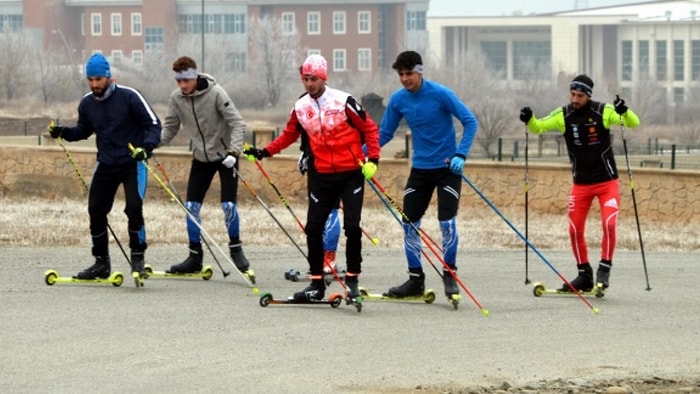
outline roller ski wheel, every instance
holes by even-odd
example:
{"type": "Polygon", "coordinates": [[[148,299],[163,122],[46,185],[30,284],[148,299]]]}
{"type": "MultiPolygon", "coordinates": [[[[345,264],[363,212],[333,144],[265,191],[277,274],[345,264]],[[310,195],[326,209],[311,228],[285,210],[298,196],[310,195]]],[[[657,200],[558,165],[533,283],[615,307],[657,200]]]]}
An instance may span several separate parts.
{"type": "Polygon", "coordinates": [[[422,295],[408,296],[401,297],[391,296],[387,293],[380,294],[376,293],[369,293],[365,288],[361,287],[359,288],[361,296],[365,299],[375,301],[405,302],[423,302],[427,304],[432,304],[436,299],[436,292],[432,289],[426,289],[422,295]]]}
{"type": "MultiPolygon", "coordinates": [[[[572,296],[577,297],[577,294],[573,291],[566,291],[559,289],[555,289],[547,288],[545,284],[541,282],[537,282],[533,284],[533,294],[535,297],[550,296],[572,296]]],[[[600,298],[604,297],[605,293],[605,289],[602,283],[597,283],[591,290],[585,291],[578,291],[583,296],[600,298]]]]}
{"type": "Polygon", "coordinates": [[[455,310],[458,309],[459,303],[461,301],[462,297],[460,294],[451,294],[446,296],[448,300],[452,305],[455,310]]]}
{"type": "Polygon", "coordinates": [[[132,272],[132,277],[134,281],[135,286],[138,288],[144,287],[144,283],[145,275],[143,276],[138,272],[132,272]]]}
{"type": "Polygon", "coordinates": [[[74,277],[61,277],[56,270],[49,270],[45,272],[45,283],[50,286],[54,285],[56,283],[65,283],[88,284],[111,284],[115,287],[119,287],[123,284],[124,278],[123,274],[120,272],[114,272],[107,278],[81,279],[74,277]]]}
{"type": "Polygon", "coordinates": [[[210,280],[213,276],[213,271],[211,266],[206,265],[199,271],[191,273],[175,273],[167,271],[158,271],[154,270],[152,266],[147,264],[144,266],[145,276],[146,279],[155,278],[177,278],[181,279],[190,278],[200,278],[204,280],[210,280]]]}
{"type": "Polygon", "coordinates": [[[252,269],[248,269],[245,271],[241,273],[249,280],[251,284],[256,284],[256,279],[254,271],[252,269]]]}
{"type": "Polygon", "coordinates": [[[362,311],[363,303],[363,297],[360,293],[360,295],[354,298],[350,297],[349,295],[345,298],[346,304],[347,305],[351,305],[355,307],[358,313],[362,311]]]}
{"type": "Polygon", "coordinates": [[[275,299],[271,293],[265,293],[260,297],[259,302],[260,306],[265,307],[272,304],[275,305],[296,304],[297,305],[318,304],[322,304],[329,305],[333,308],[338,308],[341,304],[343,300],[343,295],[336,293],[332,293],[327,299],[315,300],[296,300],[292,298],[282,299],[275,299]]]}

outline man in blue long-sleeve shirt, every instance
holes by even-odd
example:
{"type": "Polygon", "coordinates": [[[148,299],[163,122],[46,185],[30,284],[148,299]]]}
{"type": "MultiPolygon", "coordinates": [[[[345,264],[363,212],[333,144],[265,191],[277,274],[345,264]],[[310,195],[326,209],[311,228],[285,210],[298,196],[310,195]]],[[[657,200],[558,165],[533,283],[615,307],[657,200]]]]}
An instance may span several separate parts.
{"type": "Polygon", "coordinates": [[[49,131],[52,137],[73,141],[83,140],[95,133],[97,149],[97,163],[89,187],[88,208],[92,241],[92,254],[95,258],[94,264],[76,275],[80,279],[108,278],[111,272],[110,260],[108,250],[108,214],[111,210],[118,187],[123,184],[125,195],[125,212],[128,218],[129,246],[131,250],[132,273],[144,277],[144,253],[147,248],[142,204],[145,192],[147,171],[143,162],[160,142],[161,122],[141,93],[132,88],[119,85],[112,81],[109,63],[102,54],[96,53],[86,63],[86,76],[91,92],[84,96],[78,105],[78,121],[75,127],[49,125],[49,131]],[[131,151],[129,144],[136,148],[131,151]]]}
{"type": "MultiPolygon", "coordinates": [[[[384,145],[392,139],[401,119],[405,119],[411,131],[413,144],[411,169],[404,193],[403,209],[410,223],[404,217],[404,244],[408,265],[409,280],[401,285],[390,288],[387,295],[397,297],[422,295],[424,291],[424,276],[421,260],[421,238],[412,227],[420,228],[420,222],[429,204],[435,189],[437,189],[438,215],[442,237],[442,247],[446,264],[455,271],[458,240],[456,220],[461,190],[461,176],[465,160],[469,153],[478,128],[478,121],[468,107],[448,88],[423,77],[424,66],[420,54],[413,51],[406,51],[399,54],[392,68],[396,70],[403,88],[393,93],[389,100],[380,128],[380,145],[384,145]],[[463,136],[458,144],[452,117],[458,118],[463,127],[463,136]]],[[[443,280],[446,294],[449,298],[460,293],[452,274],[444,271],[443,280]]]]}

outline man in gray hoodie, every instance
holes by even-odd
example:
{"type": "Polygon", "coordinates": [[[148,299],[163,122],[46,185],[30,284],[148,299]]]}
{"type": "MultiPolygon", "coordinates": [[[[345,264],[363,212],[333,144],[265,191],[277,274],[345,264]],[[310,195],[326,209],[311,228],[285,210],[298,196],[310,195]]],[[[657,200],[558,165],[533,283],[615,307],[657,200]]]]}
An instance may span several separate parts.
{"type": "Polygon", "coordinates": [[[238,169],[238,158],[242,149],[246,124],[230,98],[223,88],[217,84],[213,76],[198,72],[196,62],[189,57],[183,56],[174,61],[173,68],[178,87],[171,93],[161,135],[161,146],[169,143],[181,129],[186,130],[190,136],[193,155],[188,182],[185,206],[198,223],[194,223],[187,215],[187,227],[189,243],[189,255],[183,262],[172,266],[168,272],[175,273],[188,273],[197,272],[202,269],[203,254],[200,229],[202,204],[214,176],[218,172],[221,185],[221,206],[225,215],[225,223],[229,237],[229,250],[236,267],[242,272],[252,277],[249,262],[243,252],[240,237],[240,221],[236,203],[238,184],[233,168],[238,169]]]}

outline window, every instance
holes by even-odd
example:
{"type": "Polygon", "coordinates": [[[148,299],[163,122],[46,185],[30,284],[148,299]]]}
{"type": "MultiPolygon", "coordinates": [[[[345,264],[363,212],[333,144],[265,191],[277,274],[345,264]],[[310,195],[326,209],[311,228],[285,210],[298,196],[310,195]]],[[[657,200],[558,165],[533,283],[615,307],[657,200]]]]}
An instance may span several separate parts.
{"type": "Polygon", "coordinates": [[[333,14],[333,34],[346,34],[346,15],[345,11],[334,11],[333,14]]]}
{"type": "Polygon", "coordinates": [[[145,50],[148,52],[160,52],[164,50],[163,38],[164,36],[162,27],[145,27],[145,35],[144,39],[145,43],[145,50]]]}
{"type": "Polygon", "coordinates": [[[319,49],[308,49],[307,52],[307,57],[313,55],[321,55],[321,50],[319,49]]]}
{"type": "Polygon", "coordinates": [[[662,81],[667,79],[667,48],[666,41],[658,40],[656,43],[656,80],[662,81]]]}
{"type": "Polygon", "coordinates": [[[408,11],[406,17],[406,30],[426,30],[426,12],[422,11],[408,11]]]}
{"type": "Polygon", "coordinates": [[[131,53],[131,57],[133,64],[138,65],[142,65],[143,63],[143,51],[141,50],[133,50],[131,53]]]}
{"type": "Polygon", "coordinates": [[[123,62],[123,52],[120,50],[113,50],[111,54],[111,60],[112,64],[117,65],[122,64],[123,62]]]}
{"type": "Polygon", "coordinates": [[[673,40],[673,72],[675,81],[684,81],[684,61],[685,57],[684,50],[684,40],[673,40]]]}
{"type": "Polygon", "coordinates": [[[122,34],[122,18],[121,13],[115,13],[111,14],[111,35],[114,36],[121,36],[122,34]]]}
{"type": "Polygon", "coordinates": [[[321,27],[320,12],[307,12],[307,34],[312,35],[317,35],[321,34],[321,27]]]}
{"type": "Polygon", "coordinates": [[[294,34],[295,28],[294,13],[285,12],[281,14],[281,24],[282,34],[287,35],[294,34]]]}
{"type": "Polygon", "coordinates": [[[139,36],[142,35],[142,14],[140,13],[132,13],[131,16],[131,35],[135,36],[139,36]]]}
{"type": "Polygon", "coordinates": [[[241,52],[239,53],[228,53],[226,56],[227,62],[226,67],[229,72],[246,72],[246,52],[241,52]]]}
{"type": "Polygon", "coordinates": [[[333,70],[337,72],[338,71],[345,71],[346,69],[346,50],[344,49],[334,49],[333,52],[333,70]]]}
{"type": "Polygon", "coordinates": [[[685,93],[684,88],[680,87],[676,87],[674,88],[673,89],[673,99],[675,104],[682,104],[685,100],[685,93]]]}
{"type": "Polygon", "coordinates": [[[371,13],[368,11],[358,11],[358,34],[371,34],[371,13]]]}
{"type": "Polygon", "coordinates": [[[621,66],[622,68],[622,81],[631,81],[633,69],[632,64],[632,41],[628,40],[623,40],[621,44],[622,55],[621,56],[622,62],[621,66]]]}
{"type": "Polygon", "coordinates": [[[513,41],[513,79],[522,79],[528,76],[528,74],[533,72],[538,73],[551,71],[551,43],[548,41],[513,41]]]}
{"type": "Polygon", "coordinates": [[[101,14],[97,13],[93,13],[92,15],[91,13],[91,34],[94,36],[98,36],[102,35],[102,21],[101,14]]]}
{"type": "Polygon", "coordinates": [[[700,80],[700,40],[691,40],[691,79],[694,81],[700,80]]]}
{"type": "Polygon", "coordinates": [[[640,40],[638,43],[639,50],[638,53],[638,66],[640,74],[644,78],[648,77],[649,73],[649,65],[650,49],[648,40],[640,40]]]}
{"type": "Polygon", "coordinates": [[[81,36],[85,36],[86,32],[86,28],[85,24],[86,20],[85,13],[81,13],[80,16],[80,22],[81,36]]]}
{"type": "Polygon", "coordinates": [[[358,71],[372,71],[371,49],[369,48],[358,48],[358,71]]]}
{"type": "Polygon", "coordinates": [[[246,14],[223,14],[224,26],[223,32],[227,34],[244,34],[246,31],[246,14]]]}
{"type": "Polygon", "coordinates": [[[479,44],[481,45],[481,50],[485,58],[490,69],[500,74],[500,77],[504,79],[507,77],[507,64],[508,60],[507,51],[507,42],[503,41],[483,41],[479,44]]]}
{"type": "Polygon", "coordinates": [[[0,27],[3,32],[21,32],[23,25],[23,15],[13,15],[7,14],[5,15],[0,15],[0,27]]]}

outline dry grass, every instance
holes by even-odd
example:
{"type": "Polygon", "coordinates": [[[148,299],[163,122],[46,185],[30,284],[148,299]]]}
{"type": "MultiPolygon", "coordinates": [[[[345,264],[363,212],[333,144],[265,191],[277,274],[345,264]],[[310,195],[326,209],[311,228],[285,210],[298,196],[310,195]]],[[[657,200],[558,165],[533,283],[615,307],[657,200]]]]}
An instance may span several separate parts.
{"type": "MultiPolygon", "coordinates": [[[[70,199],[50,200],[33,198],[25,199],[0,196],[0,246],[45,246],[49,245],[90,247],[86,201],[70,199]]],[[[523,248],[523,242],[505,222],[485,205],[477,210],[461,210],[458,220],[461,247],[467,249],[501,250],[523,248]]],[[[146,200],[145,215],[149,246],[187,243],[183,211],[174,202],[146,200]]],[[[645,251],[693,252],[700,250],[700,228],[691,225],[680,229],[671,224],[647,222],[642,219],[641,225],[645,251]]],[[[288,238],[259,204],[240,206],[242,240],[249,246],[292,245],[288,238]]],[[[567,250],[569,246],[566,215],[545,215],[529,212],[528,238],[539,249],[567,250]]],[[[401,248],[403,244],[401,229],[395,219],[384,206],[365,208],[363,215],[363,227],[368,234],[380,240],[379,247],[401,248]]],[[[203,228],[222,246],[227,240],[223,222],[223,214],[217,202],[206,201],[203,210],[203,228]]],[[[639,250],[639,241],[634,217],[622,217],[618,227],[618,250],[639,250]]],[[[271,211],[298,244],[305,249],[305,236],[284,206],[268,202],[271,211]]],[[[110,217],[111,225],[122,242],[127,243],[125,218],[122,201],[117,201],[110,217]]],[[[588,223],[587,236],[592,254],[597,254],[601,231],[597,216],[590,215],[588,223]]],[[[423,227],[429,235],[437,241],[441,239],[434,210],[431,206],[423,221],[423,227]]],[[[503,213],[521,233],[525,233],[524,216],[522,212],[512,212],[505,208],[500,208],[503,213]]],[[[305,222],[305,206],[292,206],[293,212],[305,222]]]]}

